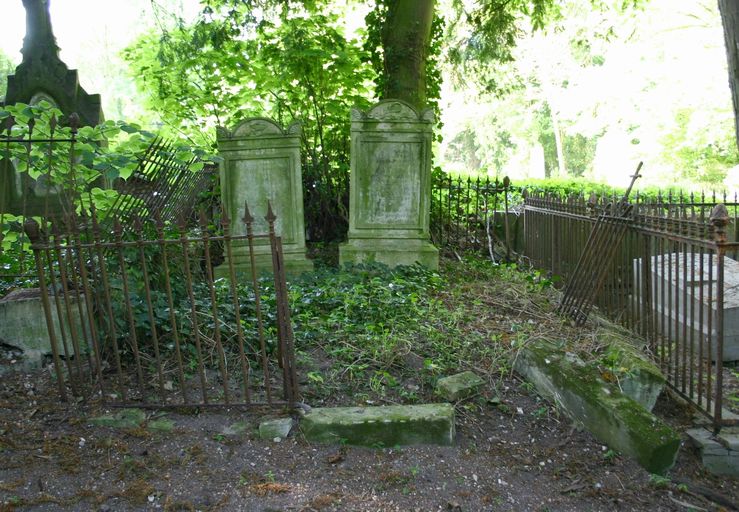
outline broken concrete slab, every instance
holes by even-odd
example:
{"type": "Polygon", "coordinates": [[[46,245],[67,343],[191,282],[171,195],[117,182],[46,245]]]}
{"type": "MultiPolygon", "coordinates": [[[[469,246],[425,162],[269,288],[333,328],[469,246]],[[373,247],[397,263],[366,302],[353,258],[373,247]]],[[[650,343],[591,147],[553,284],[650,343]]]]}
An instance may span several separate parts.
{"type": "Polygon", "coordinates": [[[471,371],[467,371],[447,377],[442,378],[437,381],[436,388],[436,394],[448,401],[456,401],[468,397],[477,393],[484,383],[482,379],[471,371]]]}
{"type": "Polygon", "coordinates": [[[307,440],[312,442],[337,443],[376,447],[386,447],[423,444],[444,445],[453,445],[455,435],[454,408],[448,403],[417,405],[365,407],[314,408],[301,419],[301,428],[307,440]]]}
{"type": "Polygon", "coordinates": [[[696,428],[686,431],[693,444],[697,446],[700,452],[703,464],[709,472],[718,475],[728,475],[736,477],[739,476],[739,430],[735,429],[724,429],[717,436],[705,428],[696,428]]]}
{"type": "Polygon", "coordinates": [[[664,473],[674,464],[680,445],[680,438],[677,433],[635,401],[622,393],[616,387],[605,382],[596,367],[587,365],[573,354],[567,353],[545,341],[531,340],[520,352],[514,363],[515,370],[535,385],[539,393],[553,400],[566,415],[582,425],[603,443],[618,451],[632,457],[651,473],[664,473]]]}
{"type": "Polygon", "coordinates": [[[293,418],[280,418],[278,419],[267,420],[260,423],[259,428],[259,435],[261,439],[271,440],[275,440],[275,441],[284,439],[288,436],[293,424],[293,418]]]}

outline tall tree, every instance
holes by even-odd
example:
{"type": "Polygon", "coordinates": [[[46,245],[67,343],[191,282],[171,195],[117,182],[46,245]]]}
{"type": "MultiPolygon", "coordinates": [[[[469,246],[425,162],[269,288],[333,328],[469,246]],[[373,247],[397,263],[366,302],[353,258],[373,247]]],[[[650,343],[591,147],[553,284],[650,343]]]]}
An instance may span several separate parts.
{"type": "Polygon", "coordinates": [[[739,146],[739,40],[739,0],[718,0],[724,31],[724,37],[726,46],[728,63],[729,81],[732,97],[735,115],[735,128],[737,136],[737,143],[739,146]]]}
{"type": "Polygon", "coordinates": [[[417,107],[424,107],[427,101],[426,86],[426,64],[429,51],[434,11],[434,0],[395,0],[387,3],[387,11],[382,30],[382,41],[384,52],[384,69],[387,76],[382,97],[404,100],[417,107]]]}

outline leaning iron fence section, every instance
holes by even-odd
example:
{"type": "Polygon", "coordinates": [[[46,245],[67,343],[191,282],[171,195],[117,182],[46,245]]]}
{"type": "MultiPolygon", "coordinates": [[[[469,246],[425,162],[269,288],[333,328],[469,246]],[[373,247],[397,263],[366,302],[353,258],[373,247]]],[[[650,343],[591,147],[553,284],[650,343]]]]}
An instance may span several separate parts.
{"type": "Polygon", "coordinates": [[[113,233],[104,233],[95,210],[89,216],[73,216],[41,225],[31,218],[24,225],[32,246],[52,354],[54,375],[61,400],[67,400],[70,396],[111,406],[174,407],[294,405],[299,398],[281,238],[275,234],[275,217],[270,208],[266,214],[269,234],[254,235],[254,220],[245,206],[245,236],[232,236],[231,221],[224,217],[220,235],[211,232],[203,214],[196,229],[189,228],[184,218],[175,226],[168,226],[160,219],[135,219],[131,230],[124,230],[118,218],[112,219],[113,233]],[[259,277],[254,260],[254,247],[260,244],[269,245],[272,256],[271,276],[259,277]],[[233,266],[232,250],[240,245],[249,247],[251,266],[244,274],[233,266]],[[223,244],[227,262],[214,269],[210,255],[212,244],[223,244]]]}
{"type": "MultiPolygon", "coordinates": [[[[670,202],[658,198],[635,200],[631,218],[626,225],[626,232],[607,271],[605,282],[595,304],[606,317],[625,326],[645,339],[647,348],[672,388],[710,418],[717,429],[734,423],[723,415],[723,362],[739,359],[739,330],[726,323],[724,310],[739,306],[739,265],[735,260],[739,244],[731,239],[736,233],[736,204],[712,204],[703,197],[699,200],[670,202]]],[[[572,278],[580,255],[601,212],[610,207],[612,198],[574,196],[564,197],[548,194],[526,194],[524,210],[525,254],[533,266],[563,277],[565,283],[572,278]]]]}

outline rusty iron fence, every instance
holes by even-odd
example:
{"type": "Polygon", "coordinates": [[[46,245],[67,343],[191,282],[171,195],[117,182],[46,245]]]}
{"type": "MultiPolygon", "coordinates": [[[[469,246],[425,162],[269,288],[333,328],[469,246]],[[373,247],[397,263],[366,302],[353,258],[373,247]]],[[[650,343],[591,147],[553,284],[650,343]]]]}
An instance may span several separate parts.
{"type": "MultiPolygon", "coordinates": [[[[659,195],[649,199],[636,197],[624,225],[625,233],[618,247],[603,247],[616,253],[608,265],[601,293],[595,298],[595,305],[606,317],[625,326],[645,339],[647,348],[663,372],[670,386],[712,420],[716,429],[734,423],[722,414],[724,362],[739,359],[739,317],[727,320],[726,311],[739,311],[739,265],[736,261],[739,248],[736,236],[738,208],[736,201],[723,205],[720,197],[659,195]]],[[[573,278],[579,258],[600,215],[608,211],[618,199],[611,197],[556,196],[552,194],[526,194],[524,210],[525,234],[525,255],[534,267],[544,269],[562,277],[565,283],[573,278]]],[[[605,246],[616,242],[606,239],[599,242],[605,246]]]]}
{"type": "Polygon", "coordinates": [[[509,213],[512,189],[510,181],[506,176],[503,180],[484,178],[456,178],[449,175],[436,176],[433,181],[430,210],[430,227],[432,242],[446,252],[459,254],[466,251],[472,251],[482,253],[499,260],[510,259],[514,233],[509,213]]]}
{"type": "Polygon", "coordinates": [[[210,164],[202,164],[195,155],[183,160],[178,158],[178,151],[174,143],[157,137],[149,145],[139,159],[137,168],[128,179],[119,181],[113,185],[119,193],[110,209],[114,217],[128,218],[145,207],[151,216],[158,215],[163,221],[176,222],[181,217],[190,215],[196,207],[199,195],[211,187],[217,172],[217,166],[210,164]],[[201,169],[193,170],[192,167],[198,164],[202,165],[201,169]]]}
{"type": "Polygon", "coordinates": [[[269,235],[254,235],[253,218],[245,209],[246,235],[233,236],[229,218],[222,219],[222,236],[211,233],[204,214],[194,229],[183,219],[176,226],[166,225],[158,215],[156,219],[135,219],[130,230],[124,230],[118,218],[108,219],[113,227],[112,233],[104,232],[94,208],[88,216],[67,215],[63,219],[40,223],[29,218],[24,226],[31,243],[52,352],[54,373],[60,398],[74,397],[111,406],[174,407],[293,405],[299,399],[281,240],[274,232],[275,218],[270,206],[267,216],[269,235]],[[233,264],[232,250],[245,245],[253,256],[254,245],[269,245],[272,256],[272,276],[259,278],[252,255],[250,268],[240,272],[233,264]],[[227,262],[216,268],[211,263],[210,251],[213,243],[224,244],[227,262]]]}

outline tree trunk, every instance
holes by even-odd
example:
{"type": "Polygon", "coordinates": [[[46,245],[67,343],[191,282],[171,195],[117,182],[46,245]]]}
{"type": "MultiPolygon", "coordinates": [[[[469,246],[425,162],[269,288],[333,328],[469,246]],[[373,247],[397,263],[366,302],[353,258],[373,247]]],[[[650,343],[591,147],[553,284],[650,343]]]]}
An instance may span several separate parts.
{"type": "Polygon", "coordinates": [[[423,108],[426,103],[426,63],[431,35],[431,30],[434,12],[434,0],[393,0],[389,3],[387,16],[382,33],[382,40],[384,52],[385,72],[387,79],[383,93],[383,99],[401,99],[418,108],[423,108]]]}
{"type": "Polygon", "coordinates": [[[737,136],[737,141],[739,145],[739,38],[739,0],[718,0],[724,31],[724,35],[727,53],[729,80],[732,95],[735,117],[735,132],[737,136]]]}
{"type": "Polygon", "coordinates": [[[564,177],[567,175],[562,136],[558,116],[553,108],[550,108],[551,114],[552,126],[554,134],[556,151],[557,156],[559,177],[564,177]]]}

